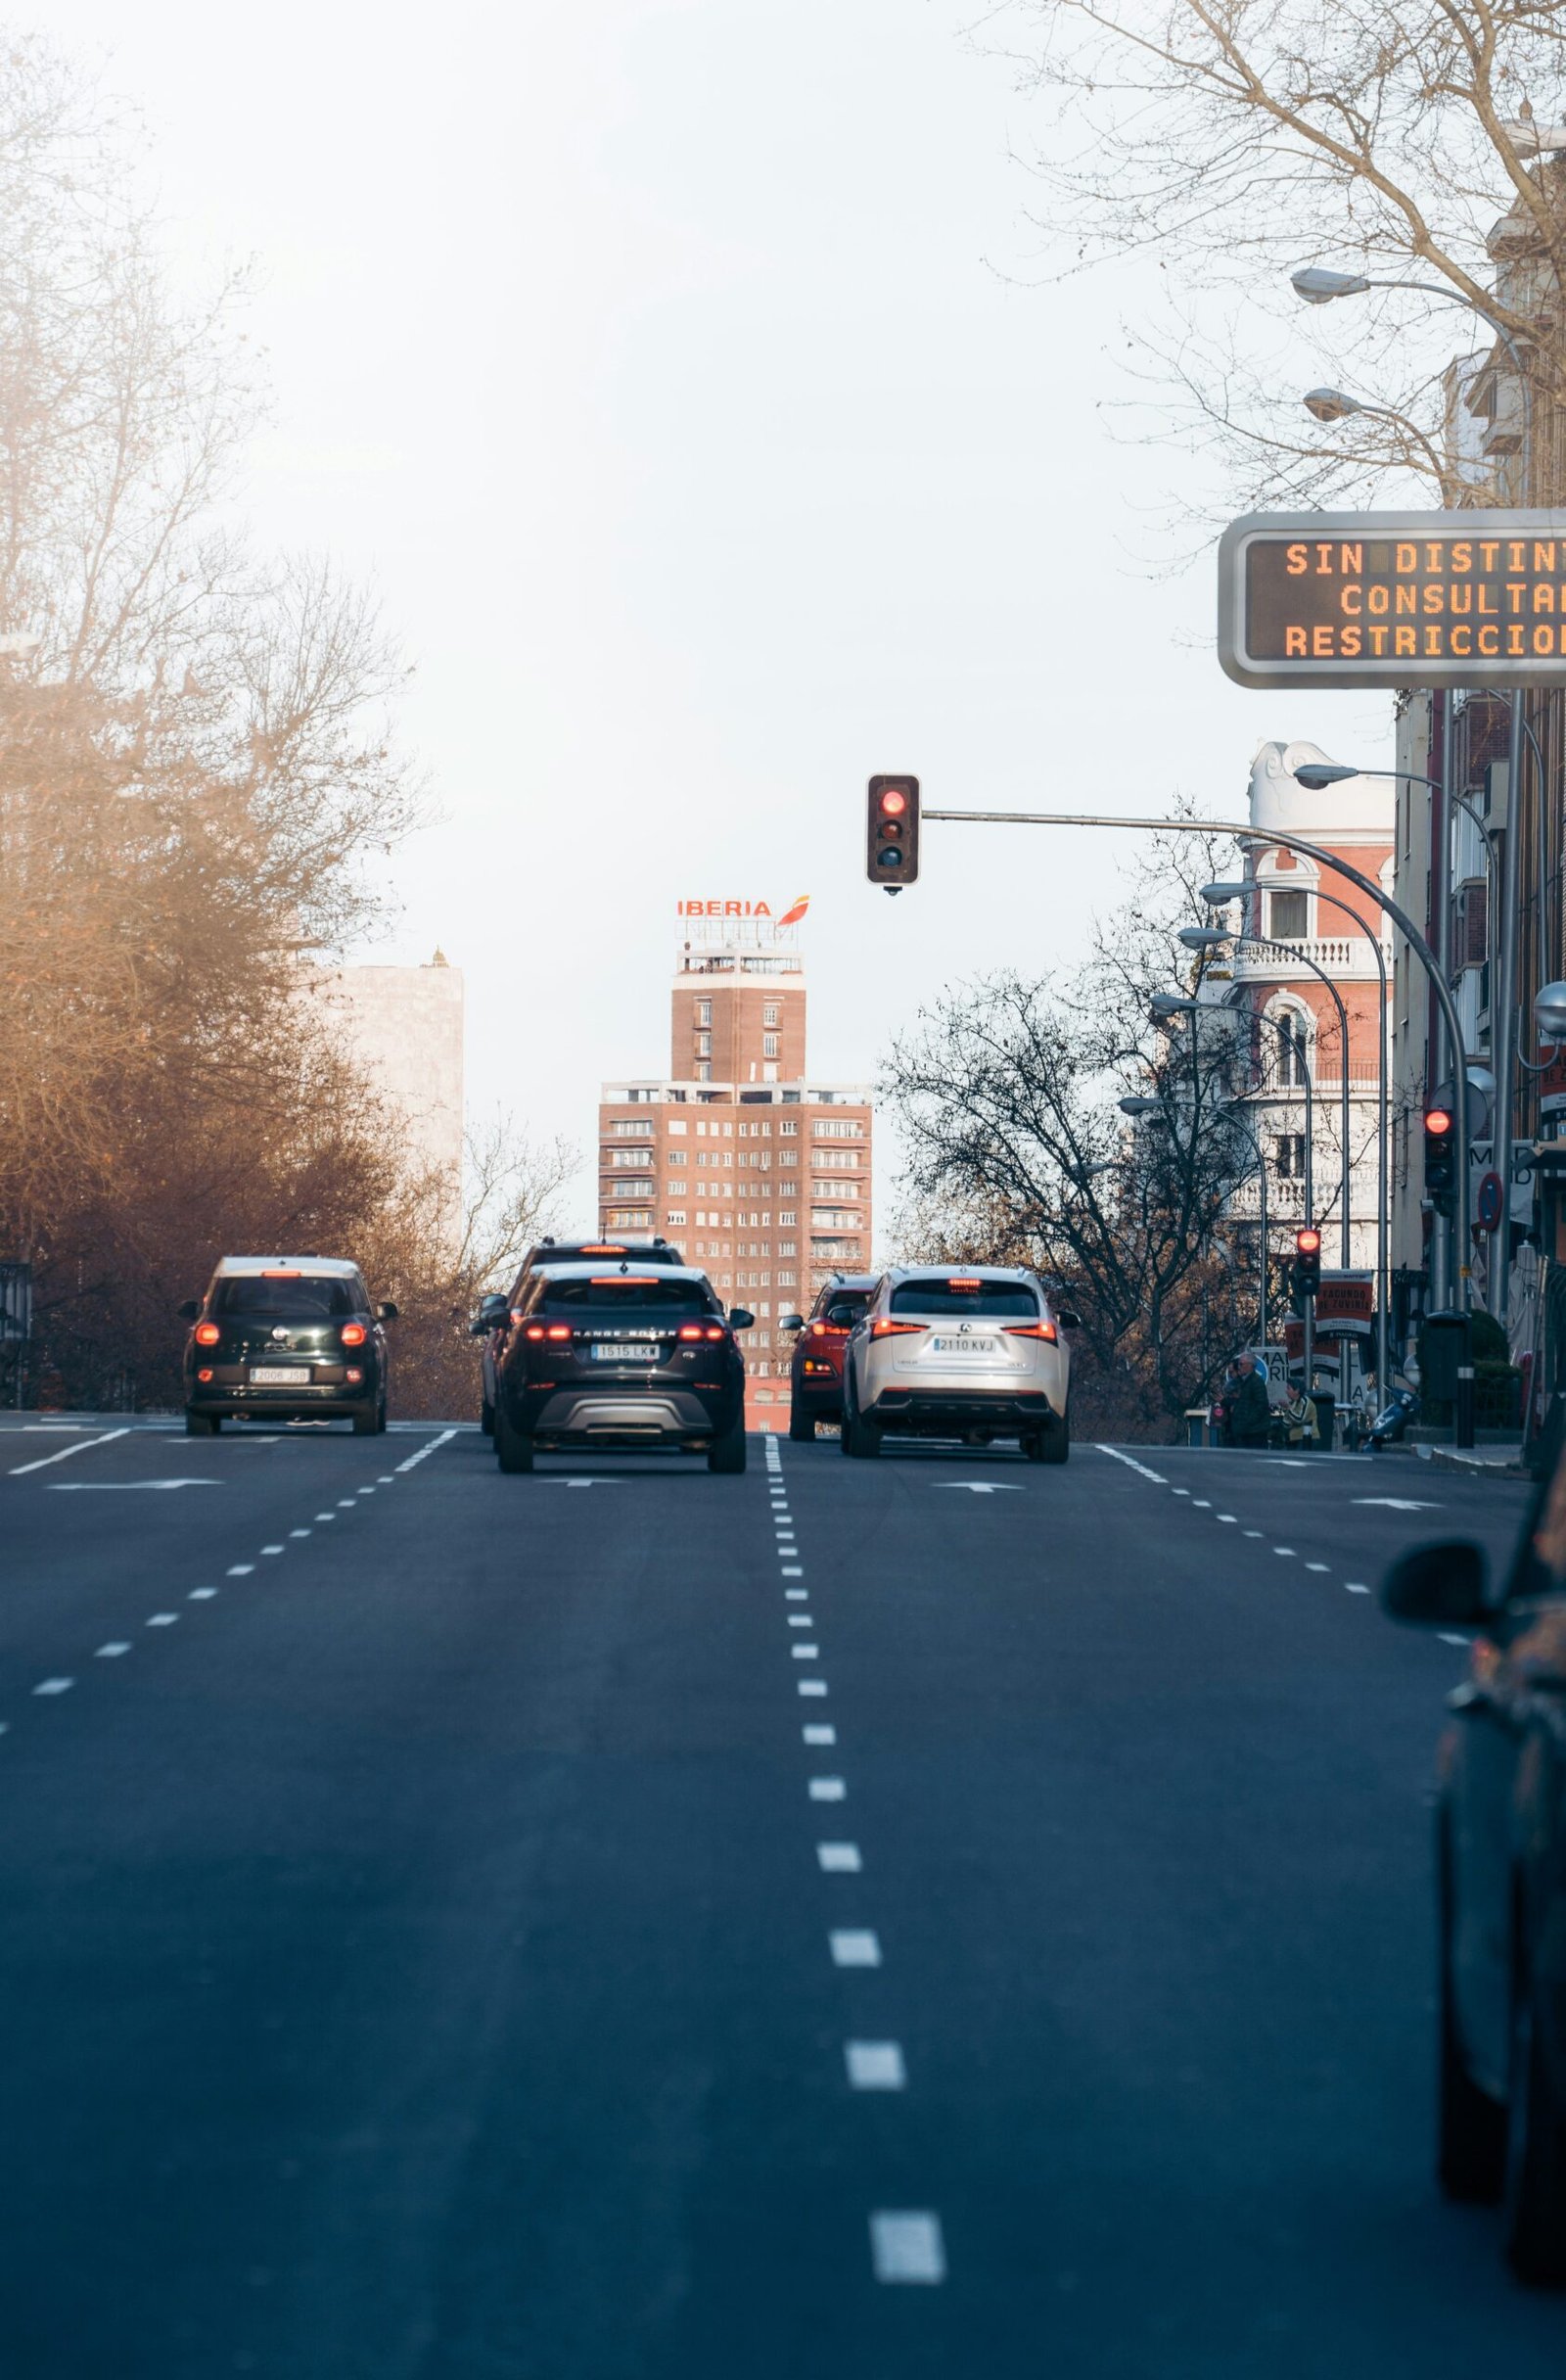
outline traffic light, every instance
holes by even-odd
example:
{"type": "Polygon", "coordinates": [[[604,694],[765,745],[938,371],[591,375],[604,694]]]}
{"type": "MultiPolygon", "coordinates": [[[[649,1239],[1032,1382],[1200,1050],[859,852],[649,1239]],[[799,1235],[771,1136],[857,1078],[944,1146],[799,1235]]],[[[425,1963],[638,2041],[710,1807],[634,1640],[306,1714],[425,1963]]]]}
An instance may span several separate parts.
{"type": "Polygon", "coordinates": [[[1456,1153],[1454,1143],[1454,1121],[1450,1109],[1433,1105],[1424,1114],[1424,1180],[1426,1193],[1436,1211],[1450,1219],[1454,1209],[1456,1179],[1456,1153]]]}
{"type": "Polygon", "coordinates": [[[868,782],[867,852],[867,879],[894,893],[915,882],[918,876],[919,782],[917,776],[901,774],[876,774],[868,782]]]}
{"type": "Polygon", "coordinates": [[[1296,1298],[1314,1297],[1319,1288],[1321,1266],[1320,1260],[1321,1235],[1317,1230],[1309,1227],[1298,1230],[1295,1236],[1295,1254],[1292,1284],[1296,1298]]]}

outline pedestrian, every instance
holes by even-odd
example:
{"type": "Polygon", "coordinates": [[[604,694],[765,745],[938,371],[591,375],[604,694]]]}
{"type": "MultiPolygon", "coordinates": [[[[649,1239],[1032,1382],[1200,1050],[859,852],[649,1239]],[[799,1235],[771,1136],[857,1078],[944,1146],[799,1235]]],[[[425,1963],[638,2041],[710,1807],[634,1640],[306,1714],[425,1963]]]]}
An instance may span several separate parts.
{"type": "Polygon", "coordinates": [[[1238,1382],[1238,1369],[1236,1361],[1231,1359],[1226,1367],[1223,1379],[1213,1401],[1210,1412],[1210,1423],[1216,1444],[1226,1447],[1233,1445],[1233,1398],[1238,1382]]]}
{"type": "Polygon", "coordinates": [[[1250,1353],[1246,1351],[1238,1359],[1235,1383],[1228,1405],[1232,1443],[1238,1448],[1265,1449],[1268,1440],[1269,1411],[1267,1390],[1250,1353]]]}

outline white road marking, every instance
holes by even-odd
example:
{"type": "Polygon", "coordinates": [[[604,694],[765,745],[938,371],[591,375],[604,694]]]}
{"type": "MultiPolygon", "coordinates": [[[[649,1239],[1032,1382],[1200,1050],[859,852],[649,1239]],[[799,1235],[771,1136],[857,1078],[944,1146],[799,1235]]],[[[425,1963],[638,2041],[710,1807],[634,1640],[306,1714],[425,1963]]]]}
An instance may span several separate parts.
{"type": "Polygon", "coordinates": [[[877,2089],[899,2090],[905,2087],[906,2077],[901,2045],[894,2041],[850,2041],[845,2044],[845,2056],[851,2086],[855,2089],[877,2089]]]}
{"type": "Polygon", "coordinates": [[[1223,1523],[1235,1523],[1238,1517],[1231,1514],[1220,1513],[1214,1516],[1217,1520],[1223,1523]]]}
{"type": "Polygon", "coordinates": [[[938,1488],[964,1490],[988,1495],[996,1492],[1027,1492],[1017,1483],[980,1481],[936,1482],[938,1488]]]}
{"type": "Polygon", "coordinates": [[[1268,1456],[1264,1459],[1275,1465],[1292,1468],[1316,1468],[1308,1458],[1291,1458],[1268,1456]]]}
{"type": "Polygon", "coordinates": [[[802,1727],[803,1740],[809,1746],[834,1746],[837,1742],[837,1729],[831,1724],[807,1723],[802,1727]]]}
{"type": "Polygon", "coordinates": [[[253,1574],[255,1565],[245,1563],[230,1566],[225,1574],[230,1577],[241,1577],[253,1574]]]}
{"type": "Polygon", "coordinates": [[[272,1557],[281,1556],[286,1549],[283,1543],[264,1545],[260,1550],[263,1556],[272,1557]]]}
{"type": "Polygon", "coordinates": [[[132,1648],[128,1642],[111,1642],[98,1647],[94,1657],[117,1657],[127,1654],[132,1648]]]}
{"type": "Polygon", "coordinates": [[[354,1509],[354,1498],[345,1498],[339,1500],[338,1510],[348,1509],[354,1509]]]}
{"type": "MultiPolygon", "coordinates": [[[[808,1797],[813,1800],[823,1802],[841,1802],[846,1797],[846,1782],[841,1777],[817,1776],[807,1780],[808,1797]]],[[[806,1737],[811,1732],[806,1730],[806,1737]]]]}
{"type": "Polygon", "coordinates": [[[625,1484],[625,1480],[613,1477],[564,1477],[553,1475],[543,1479],[538,1483],[564,1486],[571,1489],[587,1489],[599,1486],[625,1484]]]}
{"type": "Polygon", "coordinates": [[[1190,1490],[1179,1487],[1175,1487],[1171,1491],[1175,1497],[1187,1499],[1190,1497],[1190,1490]]]}
{"type": "Polygon", "coordinates": [[[819,1647],[814,1644],[796,1644],[791,1647],[792,1657],[797,1660],[814,1660],[819,1657],[819,1647]]]}
{"type": "Polygon", "coordinates": [[[1368,1585],[1358,1582],[1345,1582],[1347,1591],[1357,1595],[1367,1596],[1372,1592],[1368,1585]]]}
{"type": "Polygon", "coordinates": [[[317,1523],[334,1521],[336,1517],[335,1512],[327,1511],[318,1513],[313,1517],[317,1523]]]}
{"type": "Polygon", "coordinates": [[[827,1873],[860,1873],[864,1864],[859,1848],[855,1843],[841,1842],[817,1843],[816,1849],[820,1870],[827,1873]]]}
{"type": "Polygon", "coordinates": [[[1382,1507],[1402,1512],[1415,1512],[1440,1509],[1440,1504],[1397,1497],[1353,1498],[1355,1506],[1373,1507],[1382,1507]]]}
{"type": "Polygon", "coordinates": [[[834,1930],[829,1936],[831,1957],[836,1966],[844,1968],[879,1968],[882,1962],[878,1937],[872,1930],[834,1930]]]}
{"type": "Polygon", "coordinates": [[[395,1472],[407,1472],[456,1435],[455,1429],[448,1428],[438,1434],[405,1461],[394,1467],[395,1472]]]}
{"type": "Polygon", "coordinates": [[[67,1459],[92,1446],[109,1442],[129,1434],[129,1424],[92,1437],[79,1439],[48,1456],[12,1468],[11,1475],[20,1476],[67,1459]]]}
{"type": "Polygon", "coordinates": [[[806,1629],[813,1628],[813,1618],[810,1614],[791,1613],[787,1615],[787,1623],[791,1628],[806,1629]]]}
{"type": "Polygon", "coordinates": [[[1472,1643],[1471,1638],[1461,1634],[1439,1632],[1439,1641],[1454,1647],[1466,1647],[1472,1643]]]}
{"type": "Polygon", "coordinates": [[[175,1612],[159,1612],[148,1617],[144,1624],[149,1627],[164,1627],[175,1623],[179,1615],[175,1612]]]}
{"type": "Polygon", "coordinates": [[[786,1578],[798,1578],[804,1575],[803,1566],[792,1566],[784,1565],[781,1569],[781,1575],[786,1578]]]}
{"type": "Polygon", "coordinates": [[[1166,1478],[1119,1450],[1106,1444],[1096,1444],[1096,1450],[1131,1469],[1156,1484],[1165,1485],[1170,1484],[1166,1478]]]}
{"type": "Polygon", "coordinates": [[[1243,1533],[1246,1538],[1251,1539],[1261,1539],[1265,1533],[1259,1529],[1246,1529],[1243,1533]]]}
{"type": "Polygon", "coordinates": [[[1328,1571],[1330,1565],[1324,1563],[1316,1562],[1306,1563],[1306,1567],[1310,1572],[1322,1573],[1328,1571]]]}
{"type": "Polygon", "coordinates": [[[940,2284],[947,2277],[941,2222],[935,2214],[922,2211],[890,2211],[871,2214],[870,2222],[873,2267],[876,2279],[883,2283],[940,2284]]]}
{"type": "Polygon", "coordinates": [[[797,1681],[797,1694],[803,1698],[824,1698],[828,1692],[827,1683],[818,1679],[797,1681]]]}
{"type": "Polygon", "coordinates": [[[46,1483],[53,1492],[108,1492],[169,1491],[208,1485],[222,1485],[221,1481],[208,1478],[178,1477],[163,1479],[105,1482],[73,1480],[69,1482],[46,1483]]]}
{"type": "Polygon", "coordinates": [[[1273,1548],[1275,1555],[1284,1558],[1294,1558],[1296,1550],[1291,1547],[1278,1545],[1273,1548]]]}
{"type": "Polygon", "coordinates": [[[68,1677],[51,1677],[39,1682],[31,1691],[36,1696],[57,1696],[70,1690],[74,1683],[74,1679],[68,1677]]]}
{"type": "Polygon", "coordinates": [[[294,1539],[307,1539],[312,1532],[308,1527],[294,1528],[290,1533],[290,1537],[294,1539]]]}
{"type": "Polygon", "coordinates": [[[1198,1499],[1193,1499],[1193,1509],[1202,1509],[1211,1510],[1212,1508],[1210,1500],[1198,1499]]]}
{"type": "Polygon", "coordinates": [[[374,1485],[360,1487],[356,1494],[361,1498],[372,1496],[377,1491],[374,1485]]]}
{"type": "Polygon", "coordinates": [[[215,1598],[219,1591],[214,1587],[207,1586],[195,1589],[189,1592],[188,1600],[209,1600],[215,1598]]]}
{"type": "Polygon", "coordinates": [[[790,1588],[785,1590],[785,1596],[787,1600],[798,1601],[807,1601],[807,1591],[802,1588],[790,1588]]]}
{"type": "Polygon", "coordinates": [[[377,1484],[394,1484],[394,1474],[383,1474],[378,1476],[377,1484]]]}

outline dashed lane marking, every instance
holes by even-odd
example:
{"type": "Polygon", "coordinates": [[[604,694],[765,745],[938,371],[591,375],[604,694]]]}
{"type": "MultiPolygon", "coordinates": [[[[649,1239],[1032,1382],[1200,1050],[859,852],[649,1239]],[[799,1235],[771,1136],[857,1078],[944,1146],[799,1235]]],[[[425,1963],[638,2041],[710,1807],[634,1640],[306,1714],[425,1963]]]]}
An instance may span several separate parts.
{"type": "Polygon", "coordinates": [[[1306,1563],[1307,1570],[1316,1573],[1326,1573],[1330,1567],[1328,1563],[1317,1562],[1311,1562],[1306,1563]]]}
{"type": "Polygon", "coordinates": [[[786,1616],[788,1625],[793,1628],[804,1629],[813,1628],[814,1623],[812,1615],[798,1613],[791,1613],[786,1616]]]}
{"type": "Polygon", "coordinates": [[[250,1563],[241,1563],[229,1567],[225,1574],[230,1577],[242,1577],[253,1574],[254,1565],[250,1563]]]}
{"type": "Polygon", "coordinates": [[[283,1543],[264,1545],[260,1550],[262,1556],[271,1557],[281,1556],[285,1551],[283,1543]]]}
{"type": "Polygon", "coordinates": [[[1214,1516],[1220,1523],[1233,1523],[1237,1522],[1237,1517],[1231,1514],[1219,1513],[1214,1516]]]}
{"type": "Polygon", "coordinates": [[[1156,1484],[1169,1485],[1168,1480],[1162,1475],[1115,1448],[1106,1444],[1097,1444],[1096,1450],[1125,1465],[1156,1484]]]}
{"type": "Polygon", "coordinates": [[[1349,1593],[1361,1596],[1367,1596],[1372,1592],[1368,1585],[1359,1582],[1345,1582],[1346,1589],[1349,1593]]]}
{"type": "Polygon", "coordinates": [[[1261,1530],[1247,1528],[1243,1533],[1247,1539],[1261,1539],[1265,1533],[1261,1530]]]}
{"type": "Polygon", "coordinates": [[[317,1513],[314,1517],[315,1522],[320,1523],[335,1521],[336,1512],[326,1511],[317,1513]]]}
{"type": "Polygon", "coordinates": [[[803,1566],[792,1566],[784,1565],[781,1570],[781,1575],[786,1578],[796,1578],[803,1577],[804,1573],[803,1566]]]}
{"type": "Polygon", "coordinates": [[[940,2284],[946,2278],[944,2248],[939,2217],[927,2211],[888,2211],[871,2214],[870,2224],[873,2270],[877,2281],[889,2284],[940,2284]]]}
{"type": "Polygon", "coordinates": [[[826,1873],[860,1873],[864,1864],[859,1848],[855,1843],[843,1842],[817,1843],[816,1849],[819,1868],[826,1873]]]}
{"type": "Polygon", "coordinates": [[[290,1538],[295,1539],[307,1539],[312,1533],[311,1528],[301,1527],[290,1531],[290,1538]]]}
{"type": "Polygon", "coordinates": [[[68,1459],[93,1446],[109,1442],[130,1433],[127,1425],[88,1438],[80,1438],[49,1455],[16,1467],[12,1467],[11,1475],[20,1476],[68,1459]]]}
{"type": "Polygon", "coordinates": [[[901,2044],[895,2041],[851,2041],[845,2043],[845,2059],[851,2086],[855,2089],[902,2090],[907,2082],[901,2044]]]}
{"type": "Polygon", "coordinates": [[[69,1677],[50,1677],[38,1683],[32,1690],[33,1695],[42,1697],[57,1696],[70,1690],[74,1683],[74,1679],[69,1677]]]}
{"type": "Polygon", "coordinates": [[[457,1434],[454,1429],[447,1429],[438,1434],[408,1459],[394,1467],[396,1472],[402,1473],[410,1470],[457,1434]]]}
{"type": "Polygon", "coordinates": [[[828,1692],[827,1684],[819,1679],[797,1681],[797,1694],[803,1698],[824,1698],[828,1692]]]}
{"type": "Polygon", "coordinates": [[[785,1590],[785,1599],[796,1601],[807,1601],[807,1591],[802,1588],[789,1588],[785,1590]]]}
{"type": "Polygon", "coordinates": [[[1472,1643],[1472,1639],[1462,1634],[1444,1632],[1439,1632],[1439,1641],[1451,1646],[1459,1647],[1467,1647],[1472,1643]]]}
{"type": "Polygon", "coordinates": [[[792,1657],[799,1661],[812,1661],[819,1657],[819,1647],[814,1644],[796,1644],[791,1647],[792,1657]]]}
{"type": "Polygon", "coordinates": [[[802,1727],[802,1734],[805,1744],[812,1746],[835,1746],[838,1740],[836,1727],[830,1724],[806,1723],[802,1727]]]}
{"type": "Polygon", "coordinates": [[[186,1600],[209,1600],[215,1598],[219,1591],[214,1587],[207,1586],[191,1590],[186,1600]]]}
{"type": "Polygon", "coordinates": [[[1294,1558],[1297,1550],[1291,1547],[1278,1545],[1273,1548],[1274,1554],[1282,1558],[1294,1558]]]}
{"type": "Polygon", "coordinates": [[[176,1612],[159,1612],[149,1616],[144,1625],[151,1627],[165,1627],[176,1623],[179,1616],[176,1612]]]}
{"type": "MultiPolygon", "coordinates": [[[[840,1777],[828,1776],[816,1776],[807,1781],[808,1797],[817,1802],[842,1802],[846,1797],[846,1781],[840,1777]]],[[[811,1731],[806,1730],[807,1736],[811,1731]]]]}
{"type": "Polygon", "coordinates": [[[132,1648],[130,1643],[117,1641],[104,1644],[97,1649],[94,1657],[103,1658],[111,1658],[125,1656],[132,1648]]]}
{"type": "Polygon", "coordinates": [[[841,1968],[879,1968],[883,1961],[877,1933],[866,1929],[845,1929],[832,1931],[829,1936],[830,1952],[834,1964],[841,1968]]]}

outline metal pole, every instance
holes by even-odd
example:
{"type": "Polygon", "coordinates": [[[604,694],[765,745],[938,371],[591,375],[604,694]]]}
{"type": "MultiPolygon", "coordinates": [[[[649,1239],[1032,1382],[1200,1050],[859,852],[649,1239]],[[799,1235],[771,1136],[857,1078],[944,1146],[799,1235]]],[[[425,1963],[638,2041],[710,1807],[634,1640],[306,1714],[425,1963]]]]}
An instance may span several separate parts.
{"type": "Polygon", "coordinates": [[[1493,1161],[1501,1183],[1501,1220],[1492,1238],[1488,1303],[1492,1315],[1504,1322],[1509,1252],[1516,1062],[1516,1002],[1523,697],[1520,688],[1513,695],[1510,708],[1506,828],[1501,849],[1500,884],[1494,943],[1497,958],[1491,1004],[1496,1098],[1493,1161]]]}
{"type": "Polygon", "coordinates": [[[1390,1368],[1389,1189],[1389,1114],[1387,974],[1379,934],[1372,933],[1359,912],[1339,898],[1318,893],[1316,898],[1355,920],[1369,941],[1377,965],[1380,995],[1378,1025],[1378,1112],[1377,1144],[1378,1157],[1376,1296],[1377,1322],[1377,1383],[1384,1403],[1390,1368]]]}
{"type": "MultiPolygon", "coordinates": [[[[929,810],[922,817],[932,822],[1087,826],[1138,832],[1225,833],[1245,844],[1283,845],[1351,882],[1388,917],[1405,936],[1435,991],[1454,1050],[1462,1057],[1461,1028],[1451,994],[1428,942],[1400,904],[1361,871],[1341,857],[1300,836],[1271,827],[1264,833],[1248,822],[1082,814],[929,810]]],[[[1457,1165],[1456,1209],[1459,1234],[1461,1303],[1465,1311],[1469,1300],[1469,1168],[1465,1162],[1457,1165]]],[[[1466,1064],[1460,1061],[1453,1068],[1453,1119],[1459,1151],[1468,1149],[1469,1101],[1466,1064]]],[[[1459,1381],[1454,1442],[1462,1448],[1473,1445],[1473,1383],[1470,1364],[1467,1378],[1459,1381]]]]}

